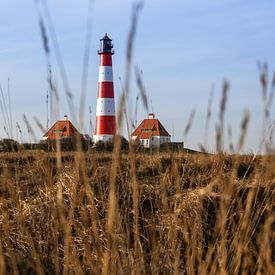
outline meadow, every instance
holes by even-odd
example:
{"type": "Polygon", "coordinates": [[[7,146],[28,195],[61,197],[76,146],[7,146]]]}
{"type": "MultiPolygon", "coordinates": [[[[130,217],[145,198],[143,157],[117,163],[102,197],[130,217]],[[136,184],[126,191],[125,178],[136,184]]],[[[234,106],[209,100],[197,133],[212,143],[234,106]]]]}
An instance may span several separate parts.
{"type": "Polygon", "coordinates": [[[211,154],[190,154],[182,152],[144,153],[103,153],[87,152],[61,153],[58,160],[55,152],[32,152],[1,153],[0,215],[0,273],[23,274],[198,274],[275,274],[275,155],[267,156],[211,154]]]}

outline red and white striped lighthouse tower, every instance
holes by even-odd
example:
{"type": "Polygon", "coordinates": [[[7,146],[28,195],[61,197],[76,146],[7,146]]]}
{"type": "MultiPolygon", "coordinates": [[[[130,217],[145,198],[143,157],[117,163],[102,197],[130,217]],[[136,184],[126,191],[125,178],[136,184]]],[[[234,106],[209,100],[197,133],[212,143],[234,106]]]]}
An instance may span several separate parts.
{"type": "Polygon", "coordinates": [[[104,37],[100,41],[100,49],[98,53],[100,57],[99,76],[98,81],[98,90],[96,112],[96,120],[95,133],[93,137],[95,144],[99,141],[111,141],[116,132],[115,112],[114,91],[113,81],[112,60],[112,55],[114,54],[113,47],[111,40],[106,33],[104,37]]]}

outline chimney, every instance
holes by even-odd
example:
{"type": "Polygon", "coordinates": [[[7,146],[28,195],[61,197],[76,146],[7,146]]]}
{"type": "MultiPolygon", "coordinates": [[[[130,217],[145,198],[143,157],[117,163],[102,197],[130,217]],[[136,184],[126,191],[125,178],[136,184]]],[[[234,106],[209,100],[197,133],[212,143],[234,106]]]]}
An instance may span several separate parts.
{"type": "Polygon", "coordinates": [[[64,115],[64,120],[68,120],[68,115],[64,115]]]}
{"type": "Polygon", "coordinates": [[[148,116],[149,119],[154,119],[155,117],[154,113],[149,113],[148,116]]]}

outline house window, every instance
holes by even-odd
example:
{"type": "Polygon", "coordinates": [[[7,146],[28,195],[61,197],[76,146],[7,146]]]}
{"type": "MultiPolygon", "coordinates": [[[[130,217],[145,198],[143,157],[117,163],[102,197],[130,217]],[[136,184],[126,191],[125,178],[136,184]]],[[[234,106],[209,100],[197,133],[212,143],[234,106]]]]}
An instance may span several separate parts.
{"type": "Polygon", "coordinates": [[[149,144],[149,140],[147,138],[146,142],[147,140],[147,144],[149,144]]]}
{"type": "Polygon", "coordinates": [[[64,132],[61,130],[54,130],[53,133],[56,134],[62,134],[64,132]]]}
{"type": "Polygon", "coordinates": [[[154,141],[154,137],[152,137],[152,141],[154,141]]]}

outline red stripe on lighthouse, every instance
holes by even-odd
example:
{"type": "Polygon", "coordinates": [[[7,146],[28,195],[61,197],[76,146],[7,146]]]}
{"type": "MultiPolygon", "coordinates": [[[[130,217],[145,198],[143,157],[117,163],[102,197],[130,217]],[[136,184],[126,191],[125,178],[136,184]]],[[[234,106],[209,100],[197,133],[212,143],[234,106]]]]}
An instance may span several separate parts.
{"type": "Polygon", "coordinates": [[[112,55],[110,54],[104,54],[100,55],[100,66],[112,66],[112,55]]]}
{"type": "Polygon", "coordinates": [[[96,134],[99,135],[114,135],[115,131],[115,116],[97,116],[96,119],[96,134]]]}
{"type": "Polygon", "coordinates": [[[98,93],[97,97],[100,98],[114,98],[114,91],[113,82],[99,82],[98,85],[98,93]]]}

